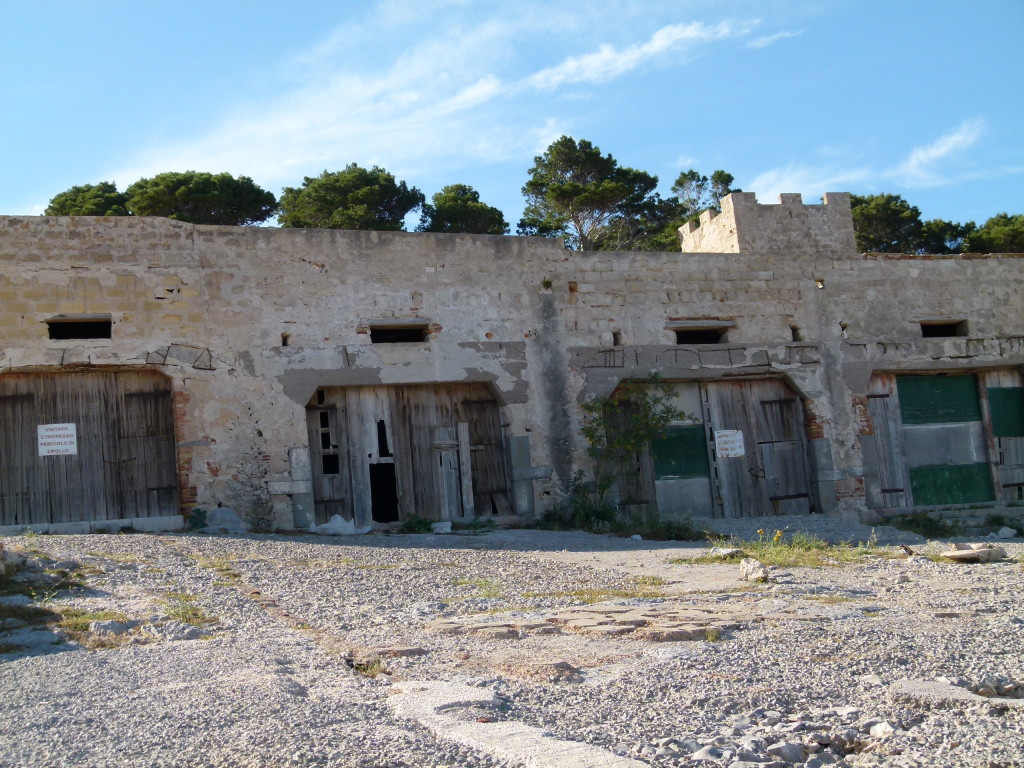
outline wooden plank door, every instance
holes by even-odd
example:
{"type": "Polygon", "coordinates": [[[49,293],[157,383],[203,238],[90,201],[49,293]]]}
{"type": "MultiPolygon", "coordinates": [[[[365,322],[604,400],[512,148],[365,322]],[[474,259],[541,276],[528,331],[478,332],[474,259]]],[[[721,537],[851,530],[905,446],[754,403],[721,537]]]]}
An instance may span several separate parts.
{"type": "Polygon", "coordinates": [[[122,516],[151,517],[178,513],[178,491],[170,380],[144,372],[126,372],[118,375],[117,380],[121,390],[117,460],[120,470],[118,480],[123,508],[122,516]]]}
{"type": "Polygon", "coordinates": [[[36,458],[35,414],[36,410],[34,393],[20,390],[10,378],[0,379],[0,473],[0,525],[24,525],[50,522],[38,476],[41,467],[36,458]],[[40,517],[40,512],[45,510],[46,514],[40,517]]]}
{"type": "Polygon", "coordinates": [[[986,412],[987,437],[989,441],[990,455],[993,459],[997,494],[1003,502],[1024,500],[1024,377],[1019,370],[1005,369],[982,374],[983,402],[986,412]]]}
{"type": "MultiPolygon", "coordinates": [[[[499,404],[492,399],[479,400],[464,399],[457,405],[457,419],[468,426],[473,501],[472,506],[475,514],[481,516],[510,514],[509,487],[499,404]]],[[[466,397],[480,397],[480,392],[468,392],[466,397]]]]}
{"type": "Polygon", "coordinates": [[[170,381],[153,371],[92,371],[88,372],[10,374],[0,375],[0,440],[3,450],[0,466],[0,524],[67,523],[179,514],[170,381]],[[38,455],[36,427],[48,424],[75,424],[78,452],[67,455],[43,456],[38,455]]]}
{"type": "Polygon", "coordinates": [[[711,441],[716,513],[728,518],[812,513],[806,442],[803,427],[803,406],[798,396],[782,379],[760,379],[729,382],[707,382],[702,389],[706,421],[711,441]]]}
{"type": "Polygon", "coordinates": [[[878,478],[877,503],[883,508],[909,508],[914,505],[904,450],[901,417],[894,375],[882,373],[874,375],[871,379],[867,401],[872,433],[869,439],[873,442],[878,478]]]}
{"type": "Polygon", "coordinates": [[[750,410],[749,392],[742,381],[732,382],[708,382],[703,388],[705,420],[709,425],[712,443],[716,505],[722,517],[731,518],[760,516],[770,514],[765,494],[759,480],[764,474],[757,448],[754,418],[750,410]],[[730,455],[719,444],[730,432],[739,432],[743,442],[742,454],[730,455]]]}
{"type": "Polygon", "coordinates": [[[767,499],[769,513],[777,515],[808,514],[813,511],[810,494],[809,472],[803,427],[803,408],[800,400],[782,380],[745,381],[755,418],[755,436],[761,461],[763,494],[767,499]]]}
{"type": "Polygon", "coordinates": [[[334,515],[350,518],[352,511],[352,493],[348,445],[340,425],[346,423],[347,415],[344,398],[334,399],[328,404],[325,392],[319,392],[311,405],[307,407],[307,427],[309,438],[312,478],[314,495],[315,524],[324,524],[334,515]]]}

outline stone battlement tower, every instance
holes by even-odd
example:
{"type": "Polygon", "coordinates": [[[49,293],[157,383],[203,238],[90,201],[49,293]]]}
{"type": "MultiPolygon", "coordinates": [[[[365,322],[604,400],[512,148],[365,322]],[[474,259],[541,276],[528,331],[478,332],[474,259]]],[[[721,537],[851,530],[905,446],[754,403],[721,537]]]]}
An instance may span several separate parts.
{"type": "Polygon", "coordinates": [[[764,253],[790,255],[813,255],[829,257],[847,257],[857,252],[855,241],[849,193],[825,193],[822,205],[804,205],[800,194],[779,194],[779,204],[759,204],[754,193],[735,192],[721,199],[722,212],[706,211],[700,215],[699,223],[689,222],[680,228],[682,253],[764,253]]]}

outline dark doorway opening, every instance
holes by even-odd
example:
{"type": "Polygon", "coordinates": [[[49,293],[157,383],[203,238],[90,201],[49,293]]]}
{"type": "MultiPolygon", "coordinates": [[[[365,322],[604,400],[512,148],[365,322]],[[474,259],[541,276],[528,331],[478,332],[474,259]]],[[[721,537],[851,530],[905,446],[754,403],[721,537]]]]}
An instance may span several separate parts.
{"type": "Polygon", "coordinates": [[[373,520],[380,523],[395,522],[399,520],[398,507],[398,500],[395,467],[393,463],[369,464],[371,492],[371,512],[373,520]]]}

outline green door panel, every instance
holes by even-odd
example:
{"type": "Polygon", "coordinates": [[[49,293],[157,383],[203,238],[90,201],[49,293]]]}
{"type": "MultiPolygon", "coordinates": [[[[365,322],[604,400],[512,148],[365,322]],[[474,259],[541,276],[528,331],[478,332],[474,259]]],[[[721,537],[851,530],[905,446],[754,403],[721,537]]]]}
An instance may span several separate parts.
{"type": "Polygon", "coordinates": [[[1024,388],[1018,387],[987,388],[991,413],[993,433],[995,437],[1024,437],[1024,388]]]}
{"type": "Polygon", "coordinates": [[[983,464],[928,466],[910,468],[909,473],[914,504],[922,506],[958,504],[993,501],[994,497],[989,465],[983,464]]]}
{"type": "Polygon", "coordinates": [[[960,422],[981,421],[981,415],[977,379],[974,375],[954,376],[901,376],[896,378],[903,424],[934,424],[960,422]]]}
{"type": "Polygon", "coordinates": [[[710,473],[704,425],[677,425],[666,428],[663,438],[651,440],[656,479],[687,477],[708,477],[710,473]]]}

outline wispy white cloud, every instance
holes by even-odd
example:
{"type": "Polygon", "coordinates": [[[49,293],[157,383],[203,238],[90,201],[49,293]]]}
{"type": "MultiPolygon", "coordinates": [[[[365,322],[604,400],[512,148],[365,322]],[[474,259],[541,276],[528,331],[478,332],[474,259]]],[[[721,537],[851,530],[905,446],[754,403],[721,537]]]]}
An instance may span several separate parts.
{"type": "Polygon", "coordinates": [[[837,157],[841,152],[834,146],[817,153],[822,158],[834,158],[824,166],[795,163],[763,172],[750,181],[746,187],[766,199],[784,192],[799,192],[816,197],[825,192],[856,188],[878,188],[885,182],[908,188],[945,185],[970,178],[971,174],[942,172],[941,161],[950,160],[958,153],[975,145],[983,133],[984,121],[980,118],[966,120],[953,130],[930,143],[910,150],[905,159],[890,167],[874,167],[861,164],[843,167],[837,157]]]}
{"type": "Polygon", "coordinates": [[[803,34],[803,30],[798,31],[782,31],[771,35],[759,37],[747,43],[747,47],[752,48],[764,48],[780,40],[796,37],[803,34]]]}
{"type": "Polygon", "coordinates": [[[955,129],[929,144],[913,149],[902,163],[886,172],[886,176],[899,181],[907,186],[936,186],[947,183],[948,179],[935,168],[938,162],[954,154],[975,144],[982,135],[985,122],[980,118],[974,118],[963,122],[955,129]]]}
{"type": "Polygon", "coordinates": [[[756,193],[762,202],[769,202],[777,198],[780,193],[803,193],[806,202],[818,198],[826,192],[845,190],[868,183],[873,176],[869,168],[856,168],[841,170],[833,168],[820,168],[791,164],[784,167],[767,171],[753,178],[748,184],[744,184],[742,188],[756,193]]]}
{"type": "Polygon", "coordinates": [[[644,43],[627,47],[621,50],[609,44],[601,45],[597,51],[578,56],[572,56],[555,66],[541,70],[525,80],[526,85],[541,89],[552,89],[566,84],[585,83],[600,83],[621,75],[637,67],[646,61],[666,52],[680,49],[686,44],[715,41],[747,33],[750,23],[739,24],[724,22],[709,26],[698,21],[687,24],[677,24],[664,27],[658,30],[644,43]]]}
{"type": "MultiPolygon", "coordinates": [[[[678,64],[697,48],[748,35],[757,21],[698,22],[663,25],[631,44],[601,43],[601,36],[614,27],[615,8],[572,18],[558,6],[546,17],[549,29],[572,29],[579,34],[537,35],[537,6],[474,4],[472,14],[460,14],[469,0],[445,0],[426,12],[420,0],[384,0],[363,18],[326,33],[322,41],[280,65],[277,82],[291,80],[293,87],[278,87],[257,103],[229,107],[224,116],[191,136],[175,142],[156,142],[139,150],[136,158],[110,174],[121,186],[162,171],[192,169],[244,173],[270,189],[298,183],[302,176],[339,168],[349,162],[380,164],[406,179],[430,171],[450,173],[468,165],[485,166],[534,156],[562,133],[571,133],[577,113],[558,106],[574,91],[568,87],[582,82],[596,88],[651,62],[678,64]],[[555,92],[560,101],[546,99],[537,110],[537,94],[555,92]],[[571,46],[584,47],[585,53],[571,52],[571,46]],[[545,67],[536,62],[559,62],[545,67]]],[[[629,33],[616,28],[615,38],[629,33]]]]}

